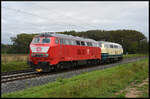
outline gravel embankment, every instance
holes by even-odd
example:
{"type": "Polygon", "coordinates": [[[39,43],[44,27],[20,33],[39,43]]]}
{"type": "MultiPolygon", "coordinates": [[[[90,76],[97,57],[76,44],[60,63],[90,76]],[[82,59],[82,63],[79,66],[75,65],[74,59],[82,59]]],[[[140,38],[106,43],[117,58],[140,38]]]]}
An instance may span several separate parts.
{"type": "Polygon", "coordinates": [[[45,84],[49,82],[55,81],[58,77],[64,78],[68,78],[72,77],[76,75],[78,75],[84,72],[88,72],[96,70],[99,70],[112,67],[113,66],[115,66],[119,64],[123,64],[125,63],[132,62],[142,59],[146,58],[144,57],[140,57],[138,58],[132,58],[124,59],[121,61],[116,63],[110,64],[108,64],[97,66],[91,68],[87,68],[83,69],[73,70],[66,72],[55,74],[44,76],[34,78],[21,80],[11,82],[3,83],[1,85],[1,92],[2,94],[16,91],[21,90],[28,88],[30,88],[32,86],[37,86],[45,84]]]}

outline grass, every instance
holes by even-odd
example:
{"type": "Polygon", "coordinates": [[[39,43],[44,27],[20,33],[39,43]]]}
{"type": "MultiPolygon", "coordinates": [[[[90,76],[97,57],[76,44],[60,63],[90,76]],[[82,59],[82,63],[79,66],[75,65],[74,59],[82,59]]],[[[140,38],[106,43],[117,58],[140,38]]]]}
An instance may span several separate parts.
{"type": "Polygon", "coordinates": [[[6,72],[15,71],[19,70],[17,71],[21,70],[30,69],[29,65],[27,63],[28,55],[26,54],[2,54],[1,57],[1,72],[6,72]]]}
{"type": "Polygon", "coordinates": [[[125,55],[124,53],[123,57],[126,58],[132,58],[137,57],[148,56],[148,54],[127,54],[125,55]]]}
{"type": "Polygon", "coordinates": [[[28,66],[27,62],[23,62],[25,61],[21,62],[11,62],[3,63],[2,61],[1,66],[1,72],[7,72],[21,70],[30,69],[29,64],[28,66]]]}
{"type": "Polygon", "coordinates": [[[28,54],[2,54],[1,56],[1,60],[3,63],[12,62],[17,62],[20,61],[18,62],[27,61],[28,57],[28,54]]]}
{"type": "MultiPolygon", "coordinates": [[[[17,97],[26,98],[30,97],[35,98],[40,98],[57,97],[61,98],[66,97],[70,98],[93,97],[101,98],[106,97],[114,97],[116,92],[118,92],[123,89],[127,86],[132,82],[136,80],[140,80],[140,81],[148,77],[148,62],[149,62],[148,58],[135,62],[131,63],[123,64],[110,68],[105,69],[103,70],[99,70],[91,72],[84,73],[74,77],[66,79],[59,78],[54,82],[46,84],[41,86],[33,87],[26,89],[22,91],[19,91],[6,94],[2,94],[2,97],[5,98],[12,98],[17,97]]],[[[120,95],[116,97],[122,97],[125,95],[123,94],[120,95]]]]}
{"type": "Polygon", "coordinates": [[[127,91],[125,91],[121,93],[114,97],[121,98],[125,98],[126,92],[127,91]]]}

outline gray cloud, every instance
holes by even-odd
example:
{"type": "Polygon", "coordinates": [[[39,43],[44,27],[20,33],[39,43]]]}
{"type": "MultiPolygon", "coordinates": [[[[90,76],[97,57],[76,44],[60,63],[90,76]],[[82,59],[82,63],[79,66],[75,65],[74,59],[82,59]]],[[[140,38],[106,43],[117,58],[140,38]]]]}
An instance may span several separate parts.
{"type": "Polygon", "coordinates": [[[119,1],[111,2],[77,2],[46,2],[39,1],[41,2],[29,2],[25,1],[23,2],[7,1],[3,1],[2,4],[2,43],[11,43],[10,38],[15,36],[20,33],[30,33],[52,31],[64,31],[69,30],[84,31],[92,29],[112,30],[121,29],[129,29],[136,30],[142,32],[145,36],[149,37],[148,28],[148,2],[117,2],[119,1]]]}

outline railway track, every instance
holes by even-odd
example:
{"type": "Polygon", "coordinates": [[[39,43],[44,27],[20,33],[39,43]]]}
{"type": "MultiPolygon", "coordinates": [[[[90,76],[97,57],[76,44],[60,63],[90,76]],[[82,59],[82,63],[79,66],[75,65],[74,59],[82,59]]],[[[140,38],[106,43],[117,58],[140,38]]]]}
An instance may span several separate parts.
{"type": "MultiPolygon", "coordinates": [[[[32,72],[34,71],[31,72],[15,74],[11,75],[7,75],[1,76],[1,83],[11,82],[14,81],[19,80],[32,78],[44,76],[49,75],[54,75],[60,73],[71,71],[77,71],[83,69],[91,68],[100,66],[104,66],[105,69],[105,66],[109,65],[107,64],[102,64],[102,65],[88,66],[84,66],[86,65],[72,69],[65,70],[67,69],[63,70],[54,71],[47,73],[42,73],[32,72]]],[[[123,59],[122,61],[118,61],[114,63],[110,63],[110,65],[112,64],[121,63],[119,64],[124,63],[124,61],[128,62],[126,61],[130,62],[135,59],[138,59],[136,58],[132,59],[123,59]]]]}
{"type": "Polygon", "coordinates": [[[31,78],[38,76],[39,75],[35,72],[30,72],[28,73],[23,73],[10,75],[6,75],[1,77],[1,83],[10,82],[12,81],[24,79],[31,78]]]}
{"type": "Polygon", "coordinates": [[[33,72],[33,69],[28,69],[26,70],[20,70],[7,72],[3,72],[2,71],[1,76],[11,75],[15,74],[26,73],[33,72]]]}

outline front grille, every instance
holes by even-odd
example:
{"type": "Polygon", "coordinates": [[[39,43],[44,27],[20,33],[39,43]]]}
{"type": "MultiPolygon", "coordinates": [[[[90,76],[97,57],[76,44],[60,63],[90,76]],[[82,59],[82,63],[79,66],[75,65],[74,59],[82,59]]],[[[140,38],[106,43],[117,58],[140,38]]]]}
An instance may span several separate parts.
{"type": "Polygon", "coordinates": [[[35,57],[43,57],[43,54],[36,54],[35,57]]]}
{"type": "Polygon", "coordinates": [[[33,57],[45,57],[44,54],[34,54],[36,55],[32,56],[33,57]]]}

